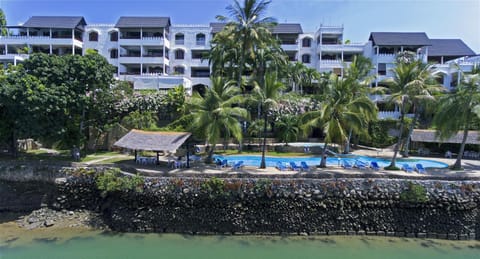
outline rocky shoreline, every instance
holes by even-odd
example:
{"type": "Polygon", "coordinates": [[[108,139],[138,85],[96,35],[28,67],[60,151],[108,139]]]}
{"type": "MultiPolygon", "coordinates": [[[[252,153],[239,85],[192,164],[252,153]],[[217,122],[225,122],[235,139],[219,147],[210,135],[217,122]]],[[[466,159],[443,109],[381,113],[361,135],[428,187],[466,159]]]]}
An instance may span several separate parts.
{"type": "Polygon", "coordinates": [[[29,230],[55,227],[60,228],[92,228],[98,230],[108,230],[108,226],[105,225],[100,214],[90,211],[81,209],[72,211],[63,210],[59,211],[48,208],[41,208],[33,211],[27,215],[21,216],[14,222],[20,227],[29,230]]]}

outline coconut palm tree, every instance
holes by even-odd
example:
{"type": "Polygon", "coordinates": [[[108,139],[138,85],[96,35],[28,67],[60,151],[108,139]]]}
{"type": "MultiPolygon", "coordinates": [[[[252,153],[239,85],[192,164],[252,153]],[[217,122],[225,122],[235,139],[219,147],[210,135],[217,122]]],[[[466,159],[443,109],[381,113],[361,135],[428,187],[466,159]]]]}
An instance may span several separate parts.
{"type": "Polygon", "coordinates": [[[238,119],[248,119],[248,114],[247,110],[237,106],[243,102],[243,97],[240,93],[241,90],[235,86],[235,81],[226,81],[221,77],[211,77],[212,87],[206,89],[204,97],[194,91],[194,93],[188,104],[190,111],[189,115],[192,120],[191,126],[193,131],[206,139],[207,143],[211,145],[206,161],[211,163],[216,143],[221,136],[228,137],[233,137],[239,141],[242,141],[242,129],[238,119]]]}
{"type": "Polygon", "coordinates": [[[474,71],[478,73],[465,76],[461,83],[453,93],[445,95],[440,99],[438,108],[434,118],[433,122],[437,129],[436,134],[442,139],[446,139],[457,133],[459,130],[463,130],[463,136],[461,145],[455,162],[451,169],[461,169],[461,161],[465,147],[466,142],[468,135],[469,128],[472,127],[473,122],[478,121],[480,114],[480,71],[474,71]]]}
{"type": "MultiPolygon", "coordinates": [[[[367,97],[370,92],[369,86],[374,78],[374,76],[369,76],[370,72],[373,68],[373,65],[370,59],[362,56],[354,56],[354,57],[350,65],[345,69],[344,76],[346,79],[347,85],[351,87],[347,94],[353,94],[352,98],[359,97],[367,97]]],[[[350,143],[352,136],[353,132],[353,128],[350,128],[348,137],[345,146],[344,153],[350,153],[350,143]]],[[[368,122],[376,120],[377,115],[376,111],[373,113],[368,113],[368,111],[364,111],[365,118],[368,122]]],[[[367,128],[362,128],[360,132],[354,132],[357,134],[361,134],[365,135],[368,134],[367,128]]]]}
{"type": "Polygon", "coordinates": [[[266,168],[265,158],[266,144],[266,140],[269,108],[276,104],[278,98],[279,98],[281,89],[284,89],[284,85],[278,79],[276,73],[268,73],[264,75],[263,85],[260,85],[256,80],[254,83],[254,87],[253,92],[254,96],[261,104],[261,109],[263,117],[264,123],[263,133],[262,156],[260,167],[262,169],[266,168]]]}
{"type": "Polygon", "coordinates": [[[326,167],[326,155],[328,143],[336,143],[342,145],[347,141],[348,133],[350,128],[358,132],[367,127],[368,119],[364,114],[376,114],[376,108],[372,101],[366,96],[355,96],[348,91],[351,89],[351,82],[346,78],[342,78],[332,73],[324,93],[322,96],[323,102],[319,110],[308,112],[303,115],[301,119],[303,123],[302,127],[306,133],[315,127],[322,127],[325,135],[324,146],[322,150],[322,157],[319,167],[326,167]]]}
{"type": "MultiPolygon", "coordinates": [[[[259,0],[244,0],[242,6],[237,0],[231,5],[227,6],[227,10],[231,19],[225,27],[226,30],[231,31],[235,42],[240,43],[239,54],[239,58],[238,63],[236,63],[238,71],[237,74],[237,84],[241,87],[242,79],[246,61],[248,57],[253,59],[256,53],[258,46],[271,41],[272,35],[270,30],[276,23],[275,19],[268,17],[263,17],[271,1],[259,0]]],[[[216,18],[220,21],[228,21],[228,18],[224,16],[218,15],[216,18]]]]}
{"type": "Polygon", "coordinates": [[[422,106],[426,100],[433,100],[433,93],[439,92],[442,88],[437,84],[432,75],[432,65],[423,64],[420,60],[413,60],[415,61],[402,62],[398,63],[394,70],[394,77],[385,81],[391,92],[391,96],[389,97],[389,101],[395,103],[400,109],[400,124],[397,144],[394,146],[394,153],[390,165],[386,168],[396,168],[396,160],[401,144],[403,140],[402,136],[404,124],[405,114],[412,106],[415,113],[414,120],[406,138],[409,139],[418,118],[422,106]]]}
{"type": "Polygon", "coordinates": [[[276,120],[275,125],[275,130],[277,138],[281,141],[285,143],[287,146],[289,142],[296,141],[298,137],[300,131],[299,124],[299,120],[297,116],[293,115],[286,115],[282,116],[276,120]]]}

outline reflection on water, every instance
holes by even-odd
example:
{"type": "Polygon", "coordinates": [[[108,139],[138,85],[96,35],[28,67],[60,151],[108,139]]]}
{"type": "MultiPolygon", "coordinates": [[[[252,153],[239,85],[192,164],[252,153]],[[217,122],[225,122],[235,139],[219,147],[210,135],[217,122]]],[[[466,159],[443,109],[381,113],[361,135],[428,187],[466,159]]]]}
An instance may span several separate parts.
{"type": "Polygon", "coordinates": [[[280,259],[285,258],[354,258],[359,259],[366,258],[371,259],[390,258],[394,259],[407,258],[433,258],[438,259],[449,258],[478,258],[480,251],[480,241],[454,241],[384,237],[356,236],[320,236],[316,237],[254,236],[201,236],[166,234],[120,234],[108,232],[87,231],[67,233],[63,230],[61,235],[56,236],[52,232],[49,237],[40,232],[26,238],[27,232],[17,237],[11,237],[7,240],[0,239],[0,258],[147,258],[257,258],[261,259],[270,258],[280,259]]]}

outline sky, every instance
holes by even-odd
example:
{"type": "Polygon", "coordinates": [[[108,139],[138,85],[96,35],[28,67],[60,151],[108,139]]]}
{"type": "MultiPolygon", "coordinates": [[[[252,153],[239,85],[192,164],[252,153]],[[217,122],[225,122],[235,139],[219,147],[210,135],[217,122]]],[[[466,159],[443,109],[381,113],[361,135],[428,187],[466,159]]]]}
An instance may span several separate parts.
{"type": "MultiPolygon", "coordinates": [[[[272,0],[266,15],[276,18],[278,22],[301,23],[304,32],[314,32],[321,24],[344,26],[344,39],[353,42],[367,42],[370,32],[389,31],[426,32],[429,38],[460,38],[474,51],[480,55],[480,0],[272,0]]],[[[215,21],[217,15],[228,15],[226,8],[233,0],[87,0],[0,0],[0,7],[4,10],[8,25],[17,25],[26,21],[32,15],[67,15],[84,16],[88,24],[107,23],[114,24],[120,16],[169,16],[173,24],[207,24],[215,21]]]]}

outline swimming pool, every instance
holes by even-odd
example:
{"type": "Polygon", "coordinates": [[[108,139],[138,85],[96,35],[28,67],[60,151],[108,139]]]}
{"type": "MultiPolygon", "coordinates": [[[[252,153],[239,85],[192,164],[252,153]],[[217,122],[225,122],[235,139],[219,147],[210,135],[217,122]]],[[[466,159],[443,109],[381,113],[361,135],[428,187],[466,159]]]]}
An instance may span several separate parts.
{"type": "MultiPolygon", "coordinates": [[[[339,166],[341,161],[339,160],[346,160],[352,164],[357,160],[368,163],[375,160],[381,168],[390,165],[390,159],[386,159],[364,156],[349,155],[347,156],[338,158],[336,157],[327,157],[327,166],[339,166]]],[[[266,165],[269,167],[274,167],[278,161],[284,163],[295,162],[298,166],[302,160],[310,166],[316,166],[320,164],[320,157],[274,157],[266,156],[266,165]]],[[[414,168],[417,163],[422,164],[424,168],[447,168],[448,164],[442,162],[424,159],[397,159],[397,167],[401,167],[405,164],[407,164],[414,168]]],[[[250,166],[259,166],[261,161],[261,156],[251,155],[231,155],[229,156],[215,156],[215,158],[223,159],[227,159],[228,163],[234,163],[240,161],[244,161],[244,164],[250,166]]]]}

